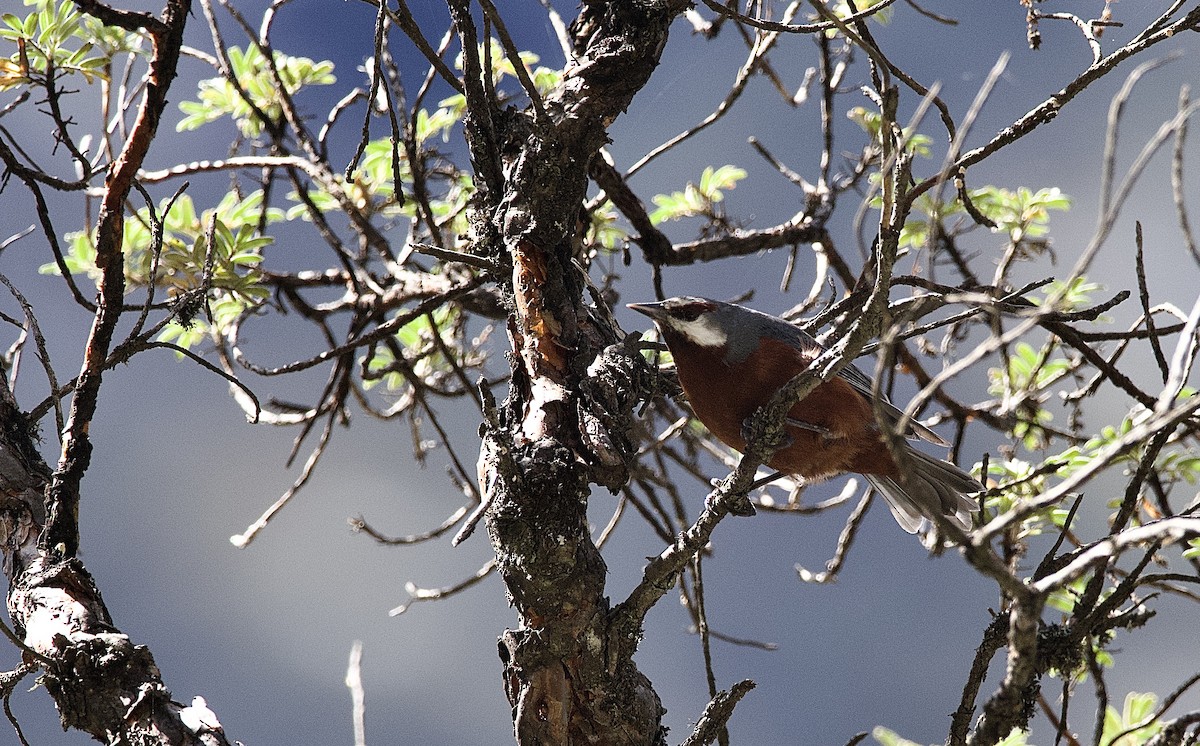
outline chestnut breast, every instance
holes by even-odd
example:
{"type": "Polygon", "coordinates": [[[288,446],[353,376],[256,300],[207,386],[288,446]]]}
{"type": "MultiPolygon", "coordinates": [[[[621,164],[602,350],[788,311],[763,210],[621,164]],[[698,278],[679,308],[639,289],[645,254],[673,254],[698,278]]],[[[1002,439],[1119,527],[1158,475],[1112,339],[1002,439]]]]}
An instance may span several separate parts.
{"type": "MultiPolygon", "coordinates": [[[[743,426],[758,408],[766,404],[776,391],[809,365],[821,350],[799,348],[784,340],[763,336],[755,350],[740,361],[726,359],[723,348],[699,346],[685,339],[672,339],[667,337],[682,386],[697,417],[719,440],[740,451],[744,449],[743,426]]],[[[790,411],[789,418],[824,429],[823,434],[789,426],[792,444],[776,453],[768,464],[773,468],[813,480],[850,471],[896,476],[896,465],[880,440],[869,401],[845,380],[837,377],[816,387],[790,411]]]]}

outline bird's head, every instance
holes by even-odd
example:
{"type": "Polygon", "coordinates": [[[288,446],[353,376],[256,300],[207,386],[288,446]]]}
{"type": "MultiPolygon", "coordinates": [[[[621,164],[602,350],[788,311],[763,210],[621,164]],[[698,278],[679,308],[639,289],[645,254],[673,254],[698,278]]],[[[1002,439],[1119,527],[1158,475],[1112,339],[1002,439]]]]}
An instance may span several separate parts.
{"type": "Polygon", "coordinates": [[[706,348],[724,348],[728,343],[732,329],[721,312],[723,306],[730,305],[708,299],[696,297],[674,297],[659,302],[651,303],[631,303],[628,307],[650,317],[660,329],[668,344],[683,342],[706,348]]]}
{"type": "Polygon", "coordinates": [[[684,345],[721,351],[726,362],[739,363],[758,349],[762,339],[769,337],[781,340],[798,347],[812,343],[798,328],[785,321],[739,305],[700,297],[685,296],[669,298],[660,302],[627,304],[629,308],[649,316],[658,326],[667,345],[677,354],[684,345]]]}

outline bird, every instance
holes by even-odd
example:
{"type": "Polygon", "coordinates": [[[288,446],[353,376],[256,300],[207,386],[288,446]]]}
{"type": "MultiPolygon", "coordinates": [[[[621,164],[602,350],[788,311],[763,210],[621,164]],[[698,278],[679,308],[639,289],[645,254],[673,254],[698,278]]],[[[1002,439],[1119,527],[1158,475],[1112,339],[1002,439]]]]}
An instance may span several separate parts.
{"type": "MultiPolygon", "coordinates": [[[[811,483],[849,472],[861,473],[886,502],[899,526],[911,535],[940,515],[967,532],[978,506],[971,496],[985,490],[980,482],[954,464],[926,454],[901,440],[907,470],[904,474],[884,442],[872,407],[872,379],[850,364],[832,378],[818,385],[789,411],[785,424],[789,442],[774,453],[766,465],[811,483]]],[[[652,319],[671,353],[680,383],[695,415],[718,440],[743,453],[746,446],[745,430],[749,420],[781,387],[808,367],[825,349],[811,336],[788,321],[737,304],[691,296],[627,305],[652,319]]],[[[913,420],[903,435],[944,446],[948,443],[927,427],[913,420]]],[[[885,424],[895,427],[904,414],[884,398],[881,403],[885,424]]]]}

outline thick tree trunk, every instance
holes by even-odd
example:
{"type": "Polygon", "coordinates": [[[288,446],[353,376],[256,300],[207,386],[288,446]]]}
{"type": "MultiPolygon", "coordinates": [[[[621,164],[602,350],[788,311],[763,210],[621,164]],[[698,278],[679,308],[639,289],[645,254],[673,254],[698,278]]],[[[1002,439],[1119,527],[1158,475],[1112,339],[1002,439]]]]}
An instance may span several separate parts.
{"type": "MultiPolygon", "coordinates": [[[[469,106],[467,130],[480,191],[475,213],[476,251],[510,267],[513,308],[509,321],[513,370],[509,396],[486,433],[480,465],[485,498],[492,500],[486,522],[506,587],[521,624],[501,635],[500,650],[517,739],[520,744],[663,744],[661,701],[632,661],[637,632],[614,624],[605,590],[605,564],[590,535],[586,511],[591,482],[613,487],[624,482],[629,450],[625,438],[646,362],[620,344],[620,333],[603,311],[585,306],[586,276],[574,258],[589,166],[606,140],[606,128],[626,107],[656,66],[672,20],[688,3],[678,2],[586,2],[573,28],[578,59],[567,66],[561,89],[521,113],[496,111],[473,86],[470,62],[465,67],[469,106]]],[[[465,48],[474,35],[464,3],[451,3],[465,48]]]]}

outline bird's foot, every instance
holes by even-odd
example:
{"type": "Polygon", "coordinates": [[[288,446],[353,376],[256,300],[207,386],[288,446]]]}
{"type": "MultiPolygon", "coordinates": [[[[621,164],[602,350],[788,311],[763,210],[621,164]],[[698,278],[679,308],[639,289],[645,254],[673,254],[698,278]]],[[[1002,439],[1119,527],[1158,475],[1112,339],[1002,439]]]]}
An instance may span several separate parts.
{"type": "Polygon", "coordinates": [[[764,434],[764,428],[756,423],[757,413],[743,421],[741,429],[741,436],[747,446],[766,440],[773,446],[775,451],[786,449],[795,443],[794,439],[784,430],[772,431],[764,434]]]}
{"type": "MultiPolygon", "coordinates": [[[[756,515],[757,511],[747,495],[728,496],[724,501],[724,506],[729,514],[741,517],[748,517],[756,515]]],[[[710,495],[706,500],[706,508],[712,509],[717,499],[710,495]]]]}
{"type": "Polygon", "coordinates": [[[785,424],[790,427],[813,433],[819,435],[823,438],[828,439],[832,438],[832,431],[825,427],[793,418],[790,417],[785,420],[785,424]]]}

